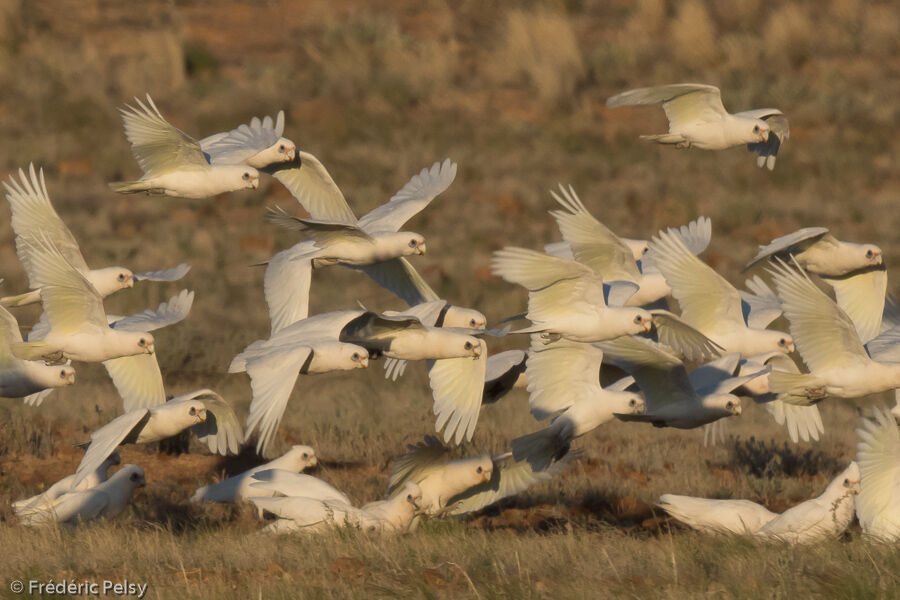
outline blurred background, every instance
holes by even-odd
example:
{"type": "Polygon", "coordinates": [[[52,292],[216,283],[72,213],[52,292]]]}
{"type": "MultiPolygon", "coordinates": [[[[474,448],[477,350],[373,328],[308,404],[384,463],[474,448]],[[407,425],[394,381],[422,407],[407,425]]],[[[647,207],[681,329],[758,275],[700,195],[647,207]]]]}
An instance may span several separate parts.
{"type": "MultiPolygon", "coordinates": [[[[246,2],[71,0],[44,1],[0,0],[0,164],[5,174],[33,163],[44,168],[52,201],[75,234],[90,265],[121,264],[137,271],[191,263],[194,269],[182,283],[148,284],[109,298],[107,310],[114,313],[153,307],[185,286],[198,292],[187,322],[157,333],[160,364],[172,393],[211,386],[246,405],[250,392],[244,376],[226,376],[228,363],[248,342],[269,335],[259,263],[298,239],[261,221],[266,206],[277,204],[300,214],[299,206],[274,179],[266,178],[258,192],[229,194],[205,201],[112,194],[105,182],[140,177],[122,130],[118,107],[149,92],[167,119],[197,139],[285,109],[287,137],[322,160],[359,215],[388,199],[412,174],[448,156],[460,164],[456,183],[407,226],[426,235],[429,253],[414,264],[447,300],[481,309],[492,322],[525,308],[525,292],[490,276],[490,253],[508,244],[537,248],[560,237],[546,211],[554,207],[548,189],[571,183],[596,216],[623,236],[645,237],[705,214],[713,220],[713,241],[704,258],[736,283],[756,245],[803,226],[828,225],[838,238],[881,244],[894,282],[899,247],[900,153],[900,8],[895,2],[718,0],[572,0],[551,2],[280,0],[246,2]],[[717,84],[729,111],[776,106],[791,118],[791,134],[772,173],[755,167],[755,156],[740,148],[722,152],[678,151],[638,142],[638,134],[666,131],[664,112],[657,107],[606,109],[605,98],[629,88],[676,82],[717,84]]],[[[314,274],[312,312],[365,305],[382,311],[403,306],[359,273],[333,268],[314,274]]],[[[424,371],[405,389],[383,385],[379,366],[364,377],[325,377],[312,388],[338,393],[357,379],[389,400],[396,390],[415,389],[423,409],[415,416],[424,433],[432,426],[424,371]]],[[[89,396],[100,424],[116,412],[119,400],[101,367],[79,367],[80,385],[59,395],[72,400],[89,396]]],[[[0,261],[6,294],[26,286],[6,217],[0,220],[0,261]]],[[[38,315],[36,310],[17,313],[25,326],[38,315]]],[[[517,342],[502,340],[492,352],[517,342]]]]}

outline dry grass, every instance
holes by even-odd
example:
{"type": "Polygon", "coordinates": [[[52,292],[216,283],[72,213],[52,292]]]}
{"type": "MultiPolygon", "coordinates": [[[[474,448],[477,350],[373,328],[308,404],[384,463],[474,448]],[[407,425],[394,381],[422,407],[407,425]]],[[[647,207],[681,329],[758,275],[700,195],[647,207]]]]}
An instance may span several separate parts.
{"type": "MultiPolygon", "coordinates": [[[[525,294],[489,276],[489,253],[508,244],[536,247],[559,236],[545,212],[553,206],[546,189],[571,182],[592,211],[617,232],[637,238],[705,214],[713,218],[714,238],[705,258],[735,283],[756,245],[801,226],[828,224],[840,238],[880,243],[893,281],[900,244],[897,81],[900,13],[894,4],[836,1],[828,12],[814,2],[627,1],[396,3],[273,0],[262,5],[233,2],[214,11],[200,2],[158,3],[149,22],[102,0],[87,0],[79,11],[58,11],[53,3],[1,3],[0,81],[7,93],[0,96],[0,163],[8,172],[34,161],[45,167],[52,201],[79,239],[89,264],[122,264],[141,271],[191,261],[194,270],[179,284],[145,285],[108,299],[107,310],[121,314],[154,305],[186,286],[198,292],[190,319],[156,337],[169,392],[212,386],[246,412],[250,397],[246,376],[225,374],[230,357],[269,331],[258,263],[296,239],[261,222],[264,206],[276,203],[293,210],[296,203],[269,180],[258,194],[233,194],[205,202],[111,195],[104,182],[137,175],[114,107],[147,90],[177,126],[198,137],[285,107],[288,136],[323,160],[359,215],[385,200],[417,170],[449,155],[461,165],[454,185],[408,225],[428,238],[429,254],[415,263],[430,283],[452,302],[479,307],[493,322],[524,306],[525,294]],[[727,109],[778,106],[790,115],[793,131],[774,172],[759,171],[746,151],[682,152],[640,144],[637,134],[665,131],[659,109],[605,109],[605,97],[632,86],[699,80],[722,86],[727,109]],[[678,38],[709,39],[714,41],[693,60],[673,50],[678,38]],[[702,16],[706,31],[691,25],[690,10],[702,16]]],[[[79,366],[79,384],[34,410],[8,400],[0,404],[0,545],[0,576],[150,579],[150,597],[501,597],[896,596],[897,552],[863,542],[855,529],[845,539],[803,549],[761,546],[747,540],[705,538],[656,520],[649,506],[663,492],[755,499],[778,511],[820,491],[830,475],[854,455],[854,409],[836,402],[823,405],[826,435],[820,443],[784,451],[785,434],[751,406],[732,429],[740,441],[703,449],[700,435],[614,423],[578,443],[585,454],[563,478],[471,519],[432,523],[410,536],[375,540],[344,533],[319,541],[252,537],[259,524],[247,508],[191,507],[183,503],[196,486],[249,466],[253,457],[163,456],[150,449],[127,449],[124,459],[145,465],[149,483],[123,518],[74,530],[21,531],[6,508],[9,501],[42,488],[76,468],[80,453],[70,446],[116,415],[120,404],[102,366],[79,366]]],[[[362,502],[382,495],[392,457],[433,429],[425,372],[414,367],[398,385],[384,382],[378,365],[366,372],[305,378],[291,402],[279,443],[311,443],[324,460],[318,474],[362,502]]],[[[327,269],[314,274],[312,312],[365,304],[378,309],[400,308],[397,301],[354,271],[327,269]]],[[[516,436],[536,429],[521,392],[484,410],[473,446],[499,452],[516,436]]],[[[5,293],[25,286],[7,220],[0,220],[0,257],[5,293]]],[[[18,314],[25,325],[37,316],[30,309],[18,314]]]]}

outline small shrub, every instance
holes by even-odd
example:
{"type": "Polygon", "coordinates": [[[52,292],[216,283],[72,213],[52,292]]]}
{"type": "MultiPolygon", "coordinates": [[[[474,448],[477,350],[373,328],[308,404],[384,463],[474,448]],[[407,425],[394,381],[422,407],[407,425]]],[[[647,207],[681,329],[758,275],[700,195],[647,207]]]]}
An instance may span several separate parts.
{"type": "Polygon", "coordinates": [[[765,441],[757,440],[752,436],[746,440],[735,439],[731,452],[731,460],[734,465],[757,477],[772,478],[776,476],[794,477],[807,475],[815,475],[821,472],[830,473],[838,471],[841,465],[833,456],[826,455],[822,451],[810,449],[799,453],[785,441],[780,447],[774,440],[765,441]]]}

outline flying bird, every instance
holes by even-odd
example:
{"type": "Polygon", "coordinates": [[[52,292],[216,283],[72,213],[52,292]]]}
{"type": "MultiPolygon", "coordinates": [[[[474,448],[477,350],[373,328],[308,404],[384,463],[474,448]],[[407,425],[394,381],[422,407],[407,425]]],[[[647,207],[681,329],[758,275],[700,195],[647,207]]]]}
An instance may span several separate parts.
{"type": "Polygon", "coordinates": [[[411,305],[439,299],[403,257],[425,254],[425,239],[421,234],[399,230],[403,225],[449,187],[456,175],[457,165],[448,159],[436,163],[415,175],[385,203],[358,219],[325,169],[314,156],[300,151],[298,155],[299,164],[273,170],[273,174],[310,214],[310,219],[294,218],[282,210],[270,210],[269,220],[283,227],[305,231],[311,238],[277,254],[268,263],[265,278],[265,290],[274,332],[291,323],[307,316],[311,268],[339,264],[364,271],[378,283],[411,305]]]}
{"type": "MultiPolygon", "coordinates": [[[[12,215],[11,224],[16,236],[17,255],[31,278],[30,256],[26,250],[27,240],[44,237],[54,243],[59,250],[72,266],[81,272],[103,298],[119,290],[132,287],[137,281],[175,281],[182,278],[190,269],[189,265],[183,263],[171,269],[135,274],[127,268],[115,266],[98,269],[90,269],[83,256],[77,241],[51,204],[42,169],[36,172],[33,164],[29,164],[29,176],[20,168],[18,181],[13,175],[4,183],[12,215]]],[[[21,306],[40,302],[40,288],[22,294],[0,298],[0,306],[21,306]]]]}
{"type": "Polygon", "coordinates": [[[135,97],[136,107],[128,105],[121,110],[126,136],[131,145],[133,154],[144,174],[139,181],[115,182],[108,184],[116,192],[126,194],[145,192],[152,195],[163,195],[196,199],[203,199],[223,193],[245,189],[257,189],[259,184],[259,173],[253,166],[225,164],[210,165],[210,160],[197,141],[168,122],[161,114],[148,94],[147,105],[135,97]]]}
{"type": "Polygon", "coordinates": [[[211,135],[199,141],[200,148],[207,155],[211,165],[246,165],[259,169],[275,164],[294,160],[297,146],[290,140],[282,137],[284,129],[284,110],[278,112],[275,120],[268,116],[261,120],[254,116],[249,124],[243,124],[232,130],[211,135]]]}
{"type": "Polygon", "coordinates": [[[860,490],[856,502],[856,512],[864,533],[876,539],[893,542],[900,538],[900,435],[895,418],[889,411],[873,406],[872,413],[873,419],[862,419],[861,426],[856,431],[859,440],[857,446],[857,460],[860,472],[860,490]]]}
{"type": "Polygon", "coordinates": [[[837,240],[826,227],[807,227],[774,239],[768,245],[760,245],[756,256],[743,268],[746,270],[763,261],[777,257],[787,262],[792,256],[804,270],[818,275],[830,277],[840,277],[865,268],[883,264],[883,254],[881,248],[872,244],[861,244],[837,240]]]}
{"type": "Polygon", "coordinates": [[[669,132],[665,134],[639,136],[643,139],[680,148],[695,148],[709,150],[721,150],[746,144],[749,151],[758,154],[757,165],[773,170],[780,146],[790,135],[788,119],[780,110],[773,108],[755,109],[732,114],[725,110],[719,89],[711,85],[684,83],[635,89],[610,97],[605,104],[610,107],[632,106],[661,104],[669,122],[669,132]]]}
{"type": "Polygon", "coordinates": [[[221,396],[209,389],[201,389],[174,398],[161,405],[133,410],[114,419],[91,434],[91,440],[76,472],[75,485],[94,471],[122,444],[157,442],[174,436],[189,428],[212,452],[222,455],[237,453],[243,441],[243,435],[234,410],[221,396]]]}
{"type": "Polygon", "coordinates": [[[24,342],[15,317],[0,305],[0,397],[13,398],[25,398],[26,403],[32,405],[39,404],[50,390],[75,384],[75,369],[69,365],[47,365],[43,361],[23,360],[13,355],[12,346],[24,342]]]}

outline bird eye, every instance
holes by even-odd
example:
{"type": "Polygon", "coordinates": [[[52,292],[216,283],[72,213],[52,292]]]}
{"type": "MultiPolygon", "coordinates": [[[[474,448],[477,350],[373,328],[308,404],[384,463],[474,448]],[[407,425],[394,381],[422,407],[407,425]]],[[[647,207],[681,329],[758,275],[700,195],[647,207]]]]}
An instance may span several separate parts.
{"type": "Polygon", "coordinates": [[[870,259],[872,258],[874,254],[872,250],[870,248],[866,253],[866,258],[870,259]]]}
{"type": "Polygon", "coordinates": [[[118,280],[120,281],[124,281],[125,279],[125,275],[120,273],[118,276],[118,280]]]}
{"type": "Polygon", "coordinates": [[[635,407],[636,405],[636,401],[635,399],[631,399],[629,402],[629,406],[631,407],[635,407]]]}
{"type": "Polygon", "coordinates": [[[475,320],[473,319],[471,319],[469,323],[469,326],[473,328],[475,328],[477,325],[475,320]]]}
{"type": "Polygon", "coordinates": [[[734,405],[735,404],[731,401],[728,401],[726,404],[726,409],[730,410],[733,409],[734,405]]]}
{"type": "Polygon", "coordinates": [[[465,350],[471,350],[473,347],[472,343],[467,341],[464,346],[465,350]]]}
{"type": "Polygon", "coordinates": [[[130,477],[131,481],[137,481],[139,477],[137,473],[132,473],[130,477]]]}
{"type": "Polygon", "coordinates": [[[146,346],[146,340],[143,338],[141,338],[138,343],[139,346],[142,347],[146,346]]]}
{"type": "Polygon", "coordinates": [[[66,376],[66,372],[65,370],[61,370],[60,372],[60,376],[63,378],[67,377],[66,376]]]}
{"type": "Polygon", "coordinates": [[[410,248],[413,248],[417,246],[417,240],[413,239],[411,240],[410,240],[409,244],[408,244],[410,248]]]}
{"type": "Polygon", "coordinates": [[[245,181],[249,180],[250,178],[250,174],[246,172],[242,175],[242,179],[245,181]]]}
{"type": "Polygon", "coordinates": [[[850,482],[848,478],[845,478],[843,482],[844,487],[850,487],[850,482]]]}
{"type": "Polygon", "coordinates": [[[412,502],[413,500],[413,498],[412,494],[408,494],[406,499],[407,499],[408,502],[412,502]]]}
{"type": "Polygon", "coordinates": [[[641,324],[643,321],[643,317],[639,315],[635,317],[633,322],[636,324],[641,324]]]}
{"type": "Polygon", "coordinates": [[[357,354],[356,352],[352,354],[351,359],[354,361],[358,361],[360,360],[360,356],[358,352],[357,354]]]}
{"type": "Polygon", "coordinates": [[[787,343],[786,339],[782,338],[780,340],[779,338],[778,345],[781,347],[786,347],[787,343]]]}
{"type": "Polygon", "coordinates": [[[193,408],[190,408],[189,414],[192,416],[196,415],[196,408],[192,407],[193,408]]]}
{"type": "Polygon", "coordinates": [[[476,470],[478,474],[479,474],[483,473],[483,469],[480,465],[476,470]]]}
{"type": "Polygon", "coordinates": [[[304,460],[308,459],[308,453],[303,452],[302,457],[304,460]]]}
{"type": "Polygon", "coordinates": [[[755,125],[753,129],[753,133],[759,133],[759,129],[760,129],[758,125],[755,125]]]}
{"type": "Polygon", "coordinates": [[[286,149],[284,144],[280,144],[278,149],[280,153],[281,152],[284,152],[285,150],[286,149]]]}

